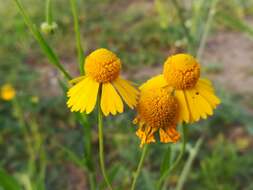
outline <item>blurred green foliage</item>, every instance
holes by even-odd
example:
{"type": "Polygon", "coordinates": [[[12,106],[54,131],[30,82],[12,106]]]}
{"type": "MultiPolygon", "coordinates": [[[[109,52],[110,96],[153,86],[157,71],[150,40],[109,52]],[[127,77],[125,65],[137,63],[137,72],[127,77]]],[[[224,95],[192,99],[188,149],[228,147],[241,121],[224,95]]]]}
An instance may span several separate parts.
{"type": "MultiPolygon", "coordinates": [[[[31,36],[23,20],[12,1],[0,1],[0,85],[7,83],[13,84],[17,91],[16,101],[8,102],[0,101],[0,177],[0,189],[8,190],[17,189],[21,186],[27,189],[87,189],[89,175],[86,169],[82,167],[83,162],[90,162],[83,159],[83,145],[85,130],[75,119],[78,115],[71,114],[66,107],[64,95],[59,81],[60,77],[42,54],[37,44],[31,36]]],[[[173,2],[162,0],[151,1],[89,0],[78,1],[79,7],[79,16],[82,35],[86,45],[85,54],[98,47],[106,47],[119,54],[124,63],[123,70],[130,77],[148,67],[161,67],[163,61],[168,54],[190,50],[196,53],[203,33],[211,1],[201,0],[179,2],[181,13],[173,2]],[[193,41],[189,41],[185,35],[184,26],[188,31],[193,41]],[[182,24],[178,12],[184,19],[182,24]]],[[[202,134],[206,135],[205,145],[200,150],[186,185],[188,189],[229,190],[243,189],[251,190],[253,186],[251,181],[253,177],[252,144],[253,125],[252,114],[241,103],[242,98],[220,87],[219,95],[222,99],[222,104],[211,119],[193,125],[189,131],[190,145],[202,134]],[[245,129],[245,135],[235,139],[229,136],[238,128],[245,129]],[[248,140],[242,151],[238,143],[241,139],[248,140]]],[[[134,116],[133,111],[127,110],[127,112],[115,118],[110,117],[106,121],[105,135],[106,155],[110,178],[115,180],[116,189],[128,189],[131,182],[132,172],[135,168],[140,154],[140,150],[136,151],[139,143],[131,122],[134,116]]],[[[53,35],[44,35],[46,39],[57,52],[61,60],[73,75],[77,75],[78,64],[75,58],[75,48],[73,24],[69,1],[65,0],[53,0],[53,20],[58,24],[58,28],[53,35]]],[[[233,30],[253,36],[253,30],[246,19],[253,17],[253,0],[229,0],[227,1],[218,1],[215,17],[211,29],[212,34],[220,30],[233,30]]],[[[145,168],[142,172],[138,184],[138,190],[153,190],[155,186],[155,180],[159,175],[161,156],[167,149],[167,145],[159,144],[153,144],[150,149],[149,156],[145,162],[145,168]]],[[[44,8],[44,1],[21,0],[37,27],[45,21],[44,8]]],[[[91,154],[97,162],[97,142],[96,116],[92,113],[86,121],[93,130],[91,136],[92,150],[85,154],[91,154]]],[[[168,181],[169,187],[173,188],[178,179],[180,172],[176,171],[168,181]]],[[[223,70],[218,64],[213,67],[207,67],[206,73],[218,73],[223,70]]],[[[172,155],[178,152],[178,148],[176,144],[172,151],[172,155]]],[[[99,166],[93,169],[99,173],[99,166]]],[[[145,79],[136,77],[139,82],[145,79]]],[[[101,176],[97,176],[98,180],[102,181],[101,176]]],[[[106,185],[102,182],[101,189],[106,185]]]]}

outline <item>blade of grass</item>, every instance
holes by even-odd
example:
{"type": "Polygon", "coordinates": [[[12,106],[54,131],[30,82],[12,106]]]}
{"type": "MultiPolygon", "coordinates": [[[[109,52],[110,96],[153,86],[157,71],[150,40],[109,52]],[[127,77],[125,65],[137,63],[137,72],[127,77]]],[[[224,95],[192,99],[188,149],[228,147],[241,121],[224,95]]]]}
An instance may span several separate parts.
{"type": "Polygon", "coordinates": [[[187,178],[189,173],[191,170],[193,162],[196,157],[199,150],[203,142],[203,137],[200,137],[196,143],[194,147],[190,152],[189,158],[188,159],[185,164],[182,172],[179,179],[178,183],[176,187],[176,190],[182,190],[187,178]]]}
{"type": "Polygon", "coordinates": [[[0,190],[2,186],[3,189],[10,190],[20,190],[22,189],[20,185],[13,177],[9,175],[2,169],[0,169],[0,190]]]}
{"type": "Polygon", "coordinates": [[[72,78],[68,72],[65,69],[60,62],[59,58],[57,56],[48,44],[39,31],[35,25],[34,25],[29,17],[26,12],[23,6],[19,0],[13,0],[17,6],[19,11],[23,18],[26,24],[30,30],[34,37],[49,60],[51,64],[52,64],[58,68],[68,80],[72,79],[72,78]]]}
{"type": "Polygon", "coordinates": [[[204,50],[207,38],[211,25],[213,18],[215,14],[216,4],[217,6],[218,0],[212,0],[212,1],[209,11],[207,20],[205,26],[203,34],[201,38],[200,44],[197,52],[197,59],[200,60],[201,60],[202,55],[204,50]]]}

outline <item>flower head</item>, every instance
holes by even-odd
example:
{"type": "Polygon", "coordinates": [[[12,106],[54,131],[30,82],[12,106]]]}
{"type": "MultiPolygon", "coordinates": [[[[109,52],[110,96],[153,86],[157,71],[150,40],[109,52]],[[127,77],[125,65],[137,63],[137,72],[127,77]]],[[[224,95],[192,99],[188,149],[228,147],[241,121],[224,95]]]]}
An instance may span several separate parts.
{"type": "Polygon", "coordinates": [[[122,98],[128,106],[133,109],[137,102],[138,91],[131,85],[129,81],[125,80],[120,77],[121,64],[121,60],[112,52],[106,49],[102,48],[94,51],[86,57],[85,62],[85,76],[78,77],[69,82],[76,84],[70,88],[67,94],[69,98],[67,102],[68,107],[71,108],[71,111],[77,111],[89,113],[92,112],[96,104],[98,93],[101,98],[101,102],[99,102],[102,110],[105,116],[109,115],[110,113],[114,115],[118,112],[120,113],[123,112],[123,105],[122,98]]]}
{"type": "Polygon", "coordinates": [[[1,87],[1,91],[0,94],[2,99],[6,101],[10,101],[11,100],[15,97],[16,93],[16,92],[12,85],[10,84],[6,84],[1,87]]]}
{"type": "Polygon", "coordinates": [[[164,72],[163,70],[164,77],[168,84],[168,85],[172,86],[176,89],[184,90],[185,89],[189,89],[195,86],[200,76],[200,66],[196,60],[191,55],[185,54],[176,54],[176,55],[169,57],[168,58],[164,64],[164,72]]]}
{"type": "Polygon", "coordinates": [[[88,56],[87,57],[85,61],[85,69],[87,76],[89,76],[94,80],[99,83],[104,83],[111,82],[117,78],[119,76],[121,68],[121,62],[119,58],[112,52],[106,49],[101,48],[93,52],[88,56]]]}
{"type": "Polygon", "coordinates": [[[164,64],[163,76],[161,75],[156,77],[156,80],[160,81],[166,85],[171,86],[175,91],[175,95],[178,100],[179,106],[179,121],[189,123],[195,122],[202,118],[205,119],[209,116],[213,115],[213,111],[217,106],[220,102],[219,98],[215,94],[215,92],[211,82],[209,80],[200,78],[200,66],[195,58],[190,55],[186,54],[177,54],[168,58],[164,64]]]}
{"type": "Polygon", "coordinates": [[[156,141],[154,136],[155,132],[159,130],[160,141],[164,143],[173,142],[177,142],[180,136],[176,130],[176,126],[178,119],[178,103],[176,98],[172,94],[171,88],[166,87],[165,89],[161,84],[153,85],[156,83],[155,79],[151,79],[144,84],[140,87],[141,91],[139,101],[137,105],[137,115],[133,123],[139,124],[139,128],[136,133],[141,140],[141,146],[146,143],[148,144],[156,141]]]}

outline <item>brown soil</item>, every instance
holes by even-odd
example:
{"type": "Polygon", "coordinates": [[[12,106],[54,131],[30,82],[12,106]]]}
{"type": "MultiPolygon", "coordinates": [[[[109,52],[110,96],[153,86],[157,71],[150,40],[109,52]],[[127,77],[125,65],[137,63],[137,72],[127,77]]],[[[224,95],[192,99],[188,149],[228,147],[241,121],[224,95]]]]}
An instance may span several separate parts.
{"type": "Polygon", "coordinates": [[[248,37],[243,34],[234,32],[220,32],[211,37],[208,42],[204,57],[204,65],[212,64],[213,63],[220,64],[222,68],[223,68],[221,72],[210,76],[213,80],[218,82],[225,87],[224,88],[239,94],[244,95],[248,94],[253,95],[253,41],[248,37]]]}

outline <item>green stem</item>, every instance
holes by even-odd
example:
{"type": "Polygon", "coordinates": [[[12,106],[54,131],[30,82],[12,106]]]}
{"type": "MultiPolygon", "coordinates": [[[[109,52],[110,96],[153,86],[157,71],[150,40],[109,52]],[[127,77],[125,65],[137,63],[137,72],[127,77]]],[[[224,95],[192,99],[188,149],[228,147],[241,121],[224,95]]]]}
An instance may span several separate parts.
{"type": "MultiPolygon", "coordinates": [[[[107,185],[110,190],[112,190],[112,187],[107,175],[105,167],[104,156],[104,151],[103,134],[103,116],[100,104],[98,106],[98,128],[99,144],[99,157],[100,165],[102,173],[102,174],[107,185]]],[[[101,100],[101,95],[99,95],[98,100],[99,103],[101,100]]]]}
{"type": "Polygon", "coordinates": [[[138,165],[136,172],[135,171],[133,181],[131,186],[131,190],[135,190],[136,183],[142,167],[144,162],[144,160],[146,156],[148,148],[148,145],[144,145],[144,147],[142,151],[141,157],[139,162],[138,165]]]}
{"type": "Polygon", "coordinates": [[[182,190],[189,173],[192,167],[193,162],[195,158],[196,157],[202,143],[203,143],[203,139],[204,138],[200,137],[197,142],[193,149],[190,151],[190,155],[184,167],[179,179],[178,183],[176,187],[176,190],[182,190]]]}
{"type": "Polygon", "coordinates": [[[52,17],[52,10],[51,3],[52,5],[51,0],[46,0],[46,10],[45,11],[46,15],[46,19],[47,23],[51,25],[53,20],[52,17]]]}
{"type": "Polygon", "coordinates": [[[91,190],[95,190],[96,189],[95,182],[95,177],[93,172],[92,172],[90,173],[89,174],[89,182],[91,190]]]}
{"type": "Polygon", "coordinates": [[[31,20],[27,14],[23,6],[20,2],[19,0],[14,0],[15,4],[16,4],[21,15],[22,15],[25,22],[32,34],[39,44],[45,55],[46,55],[50,62],[52,64],[58,68],[68,80],[72,79],[72,78],[68,72],[65,69],[60,62],[59,58],[58,57],[51,48],[41,34],[34,24],[33,24],[31,20]]]}
{"type": "Polygon", "coordinates": [[[77,7],[77,3],[76,0],[70,0],[71,8],[73,16],[74,22],[74,26],[76,42],[76,46],[78,55],[78,59],[80,72],[82,74],[84,74],[84,57],[83,52],[84,54],[83,48],[81,42],[81,37],[79,24],[78,19],[77,7]]]}
{"type": "Polygon", "coordinates": [[[205,46],[207,38],[210,28],[215,12],[216,5],[218,1],[219,0],[213,0],[211,6],[209,10],[208,16],[204,30],[200,43],[197,54],[198,61],[199,60],[203,57],[202,56],[205,46]]]}
{"type": "Polygon", "coordinates": [[[185,124],[182,124],[182,143],[180,152],[177,158],[176,159],[176,160],[170,168],[165,172],[163,174],[158,181],[157,188],[157,189],[161,189],[162,185],[163,187],[164,180],[168,177],[170,173],[174,171],[180,163],[182,159],[185,152],[186,142],[186,128],[185,124]]]}

